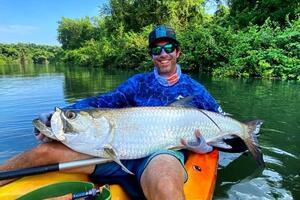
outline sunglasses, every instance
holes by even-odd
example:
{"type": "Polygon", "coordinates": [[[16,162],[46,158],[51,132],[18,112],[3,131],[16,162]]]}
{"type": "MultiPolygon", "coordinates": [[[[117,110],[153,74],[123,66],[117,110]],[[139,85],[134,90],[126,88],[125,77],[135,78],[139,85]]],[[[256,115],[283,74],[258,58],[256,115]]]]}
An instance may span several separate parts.
{"type": "Polygon", "coordinates": [[[160,55],[163,49],[166,53],[170,54],[168,53],[171,53],[176,49],[177,45],[170,43],[168,43],[162,46],[158,45],[157,45],[151,48],[150,49],[150,53],[153,55],[160,55]]]}

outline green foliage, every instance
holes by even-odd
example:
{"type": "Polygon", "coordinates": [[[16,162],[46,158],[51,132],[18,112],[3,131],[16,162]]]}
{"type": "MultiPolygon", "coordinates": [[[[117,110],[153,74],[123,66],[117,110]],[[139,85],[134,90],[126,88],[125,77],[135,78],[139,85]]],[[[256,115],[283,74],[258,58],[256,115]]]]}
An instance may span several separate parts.
{"type": "MultiPolygon", "coordinates": [[[[299,17],[293,14],[300,6],[293,1],[289,1],[282,11],[277,13],[279,0],[260,2],[256,1],[230,1],[230,7],[228,8],[220,4],[217,11],[214,15],[204,14],[203,4],[204,0],[191,1],[157,0],[153,1],[145,0],[141,1],[123,0],[110,0],[106,6],[101,9],[101,18],[68,19],[63,17],[58,28],[59,39],[64,50],[61,54],[63,62],[84,66],[114,68],[123,68],[143,70],[152,69],[152,62],[147,50],[147,38],[149,33],[156,24],[168,24],[176,30],[181,46],[182,53],[179,62],[184,70],[198,70],[211,73],[215,76],[279,78],[286,79],[299,79],[299,54],[300,50],[299,17]],[[258,19],[258,12],[263,11],[263,6],[268,2],[270,4],[258,19]],[[272,8],[271,2],[275,2],[272,8]],[[276,12],[270,12],[274,8],[276,12]],[[267,16],[268,12],[273,13],[267,16]]],[[[43,55],[40,56],[39,60],[43,60],[43,55]]]]}
{"type": "MultiPolygon", "coordinates": [[[[111,63],[113,67],[118,66],[116,67],[127,68],[138,69],[150,67],[151,63],[147,48],[147,39],[146,39],[148,34],[151,29],[150,27],[145,27],[142,31],[138,33],[131,31],[114,36],[112,41],[113,43],[113,47],[115,47],[114,51],[110,53],[113,59],[114,57],[114,62],[111,63]]],[[[105,62],[109,65],[109,59],[105,62]]]]}
{"type": "Polygon", "coordinates": [[[61,44],[63,49],[67,49],[70,50],[82,47],[83,43],[87,41],[96,37],[95,32],[96,34],[96,28],[93,24],[91,20],[87,17],[76,20],[63,17],[61,18],[63,19],[59,22],[58,31],[58,39],[61,44]]]}
{"type": "Polygon", "coordinates": [[[181,46],[181,55],[179,62],[184,70],[197,70],[211,73],[215,76],[279,78],[284,79],[300,79],[300,22],[298,13],[300,13],[300,3],[296,0],[278,0],[254,1],[229,0],[229,7],[222,5],[220,0],[211,0],[218,4],[218,8],[214,15],[209,15],[204,12],[204,3],[210,0],[109,0],[107,5],[100,9],[100,17],[73,19],[63,17],[59,23],[58,30],[58,38],[63,48],[43,45],[27,44],[0,44],[0,65],[8,62],[23,63],[36,63],[45,64],[60,61],[75,65],[94,67],[119,68],[125,68],[141,70],[147,70],[152,68],[152,62],[147,50],[147,40],[148,34],[156,24],[167,24],[176,30],[181,46]]]}
{"type": "Polygon", "coordinates": [[[230,19],[231,23],[236,25],[241,28],[246,27],[251,24],[263,25],[268,18],[273,21],[277,22],[282,25],[282,26],[286,24],[286,17],[287,15],[291,21],[297,18],[297,13],[299,14],[300,9],[300,5],[299,0],[267,0],[257,1],[233,0],[229,0],[230,14],[230,19]]]}
{"type": "Polygon", "coordinates": [[[26,44],[21,43],[17,44],[0,44],[0,64],[9,63],[20,63],[24,64],[28,63],[45,64],[51,62],[56,62],[58,61],[61,54],[62,53],[60,48],[59,47],[43,45],[30,44],[26,44]]]}
{"type": "Polygon", "coordinates": [[[211,72],[215,67],[227,61],[228,50],[227,43],[227,37],[230,37],[230,35],[226,29],[220,26],[213,24],[208,23],[203,25],[195,25],[191,26],[184,30],[179,33],[179,40],[181,41],[182,51],[182,55],[180,58],[180,63],[182,63],[184,69],[191,70],[199,69],[201,71],[211,72]]]}
{"type": "Polygon", "coordinates": [[[293,25],[282,30],[276,23],[268,21],[262,26],[252,26],[246,31],[240,31],[235,34],[231,32],[230,51],[228,62],[225,66],[220,66],[214,70],[214,75],[221,76],[232,76],[236,77],[245,76],[270,78],[275,77],[286,79],[298,79],[299,77],[300,60],[299,56],[300,48],[300,44],[299,19],[292,23],[293,25]]]}
{"type": "Polygon", "coordinates": [[[0,65],[4,65],[6,62],[6,57],[0,54],[0,65]]]}
{"type": "Polygon", "coordinates": [[[98,65],[96,64],[101,62],[101,55],[98,54],[100,47],[99,43],[92,39],[93,40],[86,41],[83,46],[77,49],[66,51],[66,53],[63,59],[66,63],[84,66],[96,66],[98,65]]]}
{"type": "Polygon", "coordinates": [[[77,65],[95,67],[100,66],[104,66],[108,68],[139,68],[139,66],[145,59],[148,55],[146,47],[147,45],[147,35],[150,29],[145,28],[146,31],[140,33],[132,32],[134,31],[125,32],[123,26],[121,26],[113,33],[109,34],[108,29],[105,29],[106,24],[101,20],[97,22],[98,26],[98,35],[102,35],[98,40],[92,39],[83,41],[81,47],[74,49],[66,50],[63,59],[64,62],[73,64],[77,65]]]}
{"type": "Polygon", "coordinates": [[[12,60],[10,61],[18,59],[19,55],[19,53],[17,49],[12,46],[4,44],[1,44],[0,47],[0,53],[2,57],[3,60],[12,60]]]}
{"type": "Polygon", "coordinates": [[[108,4],[101,9],[102,16],[111,16],[105,19],[108,21],[107,26],[110,32],[123,25],[125,31],[132,31],[136,32],[140,31],[145,27],[154,24],[172,24],[174,28],[174,26],[181,27],[186,25],[189,23],[203,19],[203,9],[201,5],[205,0],[110,0],[108,4]]]}

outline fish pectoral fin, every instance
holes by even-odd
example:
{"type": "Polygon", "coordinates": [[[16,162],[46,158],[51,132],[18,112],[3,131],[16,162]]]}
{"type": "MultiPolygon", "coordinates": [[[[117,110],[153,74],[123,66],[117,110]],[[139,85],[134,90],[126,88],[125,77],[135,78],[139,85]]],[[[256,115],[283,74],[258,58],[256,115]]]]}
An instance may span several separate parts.
{"type": "Polygon", "coordinates": [[[133,175],[135,174],[128,169],[122,164],[120,159],[118,157],[116,152],[114,148],[109,144],[110,145],[105,145],[103,148],[104,150],[111,159],[115,162],[122,167],[122,170],[129,174],[133,175]]]}
{"type": "Polygon", "coordinates": [[[196,153],[203,154],[210,152],[213,150],[213,147],[207,144],[206,140],[205,139],[201,134],[199,130],[196,130],[195,133],[195,140],[191,141],[193,140],[188,141],[182,138],[181,141],[181,145],[182,143],[185,147],[187,149],[196,153]]]}
{"type": "Polygon", "coordinates": [[[214,141],[207,143],[210,145],[217,148],[226,149],[232,149],[232,146],[229,145],[222,140],[218,141],[214,141]]]}

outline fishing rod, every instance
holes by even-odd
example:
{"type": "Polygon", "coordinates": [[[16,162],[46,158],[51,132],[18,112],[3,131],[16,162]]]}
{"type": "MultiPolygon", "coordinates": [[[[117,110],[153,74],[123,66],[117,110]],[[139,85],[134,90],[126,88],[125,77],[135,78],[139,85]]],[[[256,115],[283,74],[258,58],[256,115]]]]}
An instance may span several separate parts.
{"type": "Polygon", "coordinates": [[[112,161],[111,159],[101,158],[91,158],[93,159],[79,160],[73,161],[60,163],[56,163],[47,165],[32,167],[20,169],[4,171],[0,171],[0,180],[1,180],[16,178],[31,175],[41,174],[43,173],[56,171],[60,171],[73,168],[86,166],[91,165],[107,163],[112,161]]]}

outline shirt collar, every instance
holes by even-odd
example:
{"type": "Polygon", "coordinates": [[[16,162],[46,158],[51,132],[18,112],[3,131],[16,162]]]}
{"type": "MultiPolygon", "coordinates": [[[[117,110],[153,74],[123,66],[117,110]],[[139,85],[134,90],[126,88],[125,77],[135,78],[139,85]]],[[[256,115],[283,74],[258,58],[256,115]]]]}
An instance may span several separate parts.
{"type": "Polygon", "coordinates": [[[159,75],[158,70],[156,66],[154,68],[154,73],[155,77],[160,84],[164,86],[171,86],[177,83],[181,76],[181,68],[179,64],[176,64],[176,72],[172,75],[168,77],[166,77],[159,75]]]}

